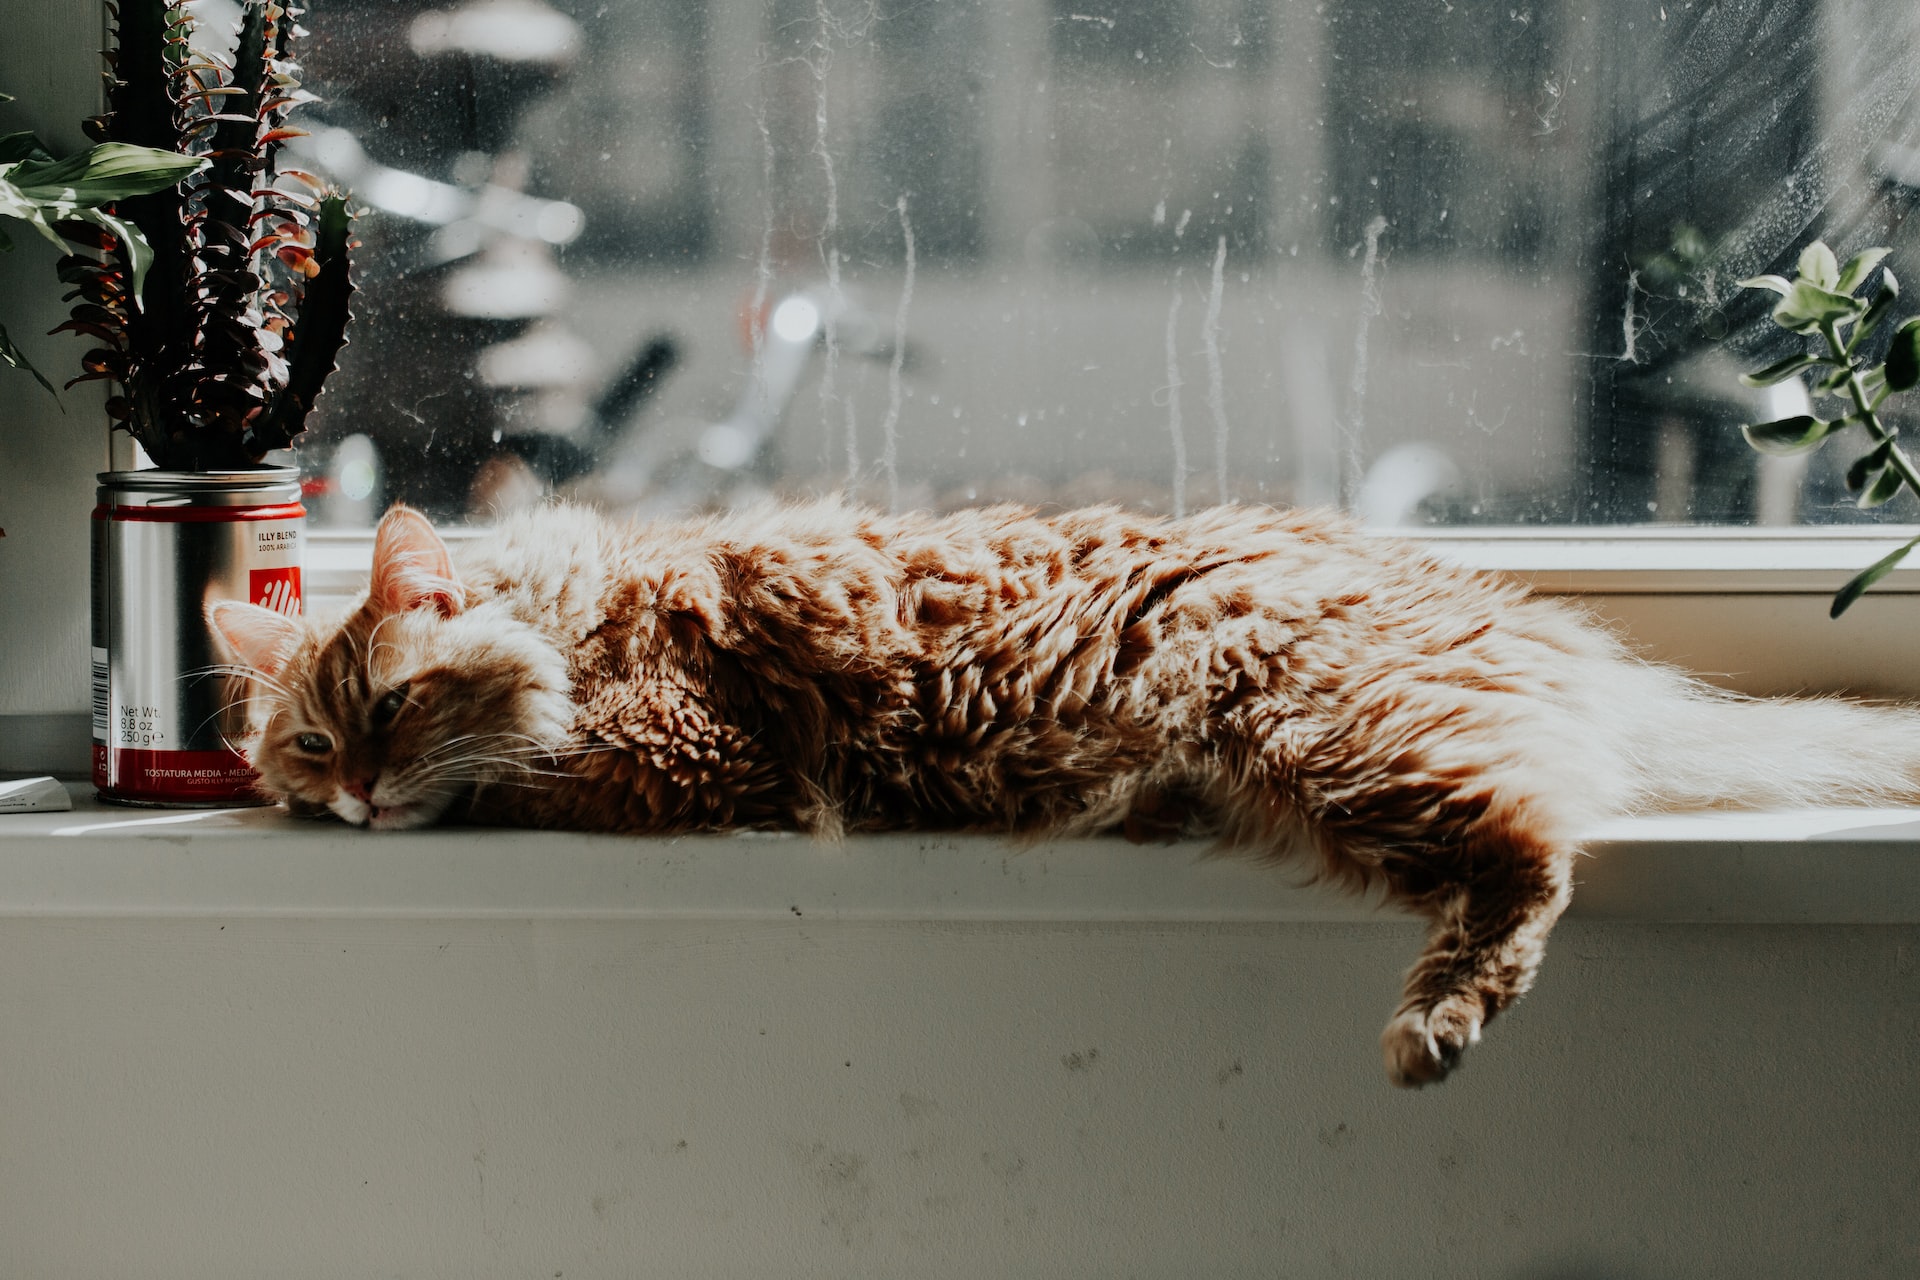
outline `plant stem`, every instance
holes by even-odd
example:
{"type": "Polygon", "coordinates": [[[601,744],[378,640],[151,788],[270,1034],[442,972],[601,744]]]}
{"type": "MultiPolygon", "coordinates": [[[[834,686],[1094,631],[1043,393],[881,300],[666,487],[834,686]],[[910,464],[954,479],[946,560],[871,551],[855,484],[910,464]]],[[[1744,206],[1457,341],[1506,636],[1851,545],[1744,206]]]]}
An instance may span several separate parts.
{"type": "MultiPolygon", "coordinates": [[[[1869,401],[1860,378],[1858,367],[1854,365],[1839,337],[1835,323],[1827,320],[1819,326],[1835,360],[1848,370],[1847,389],[1856,409],[1856,415],[1878,444],[1891,440],[1893,434],[1880,423],[1875,412],[1875,403],[1869,401]]],[[[1896,447],[1889,450],[1888,464],[1900,475],[1907,489],[1920,496],[1920,474],[1909,459],[1896,447]]]]}

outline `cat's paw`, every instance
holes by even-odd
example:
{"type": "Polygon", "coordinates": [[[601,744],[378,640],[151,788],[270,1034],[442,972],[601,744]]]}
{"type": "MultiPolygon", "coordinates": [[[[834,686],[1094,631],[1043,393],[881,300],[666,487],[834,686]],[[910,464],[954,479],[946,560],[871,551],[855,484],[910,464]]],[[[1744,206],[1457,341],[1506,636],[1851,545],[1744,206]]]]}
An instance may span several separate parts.
{"type": "Polygon", "coordinates": [[[1399,1087],[1415,1088],[1444,1079],[1458,1063],[1466,1047],[1479,1041],[1484,1018],[1481,999],[1471,994],[1454,994],[1436,1003],[1403,1009],[1390,1020],[1382,1034],[1382,1049],[1389,1080],[1399,1087]]]}

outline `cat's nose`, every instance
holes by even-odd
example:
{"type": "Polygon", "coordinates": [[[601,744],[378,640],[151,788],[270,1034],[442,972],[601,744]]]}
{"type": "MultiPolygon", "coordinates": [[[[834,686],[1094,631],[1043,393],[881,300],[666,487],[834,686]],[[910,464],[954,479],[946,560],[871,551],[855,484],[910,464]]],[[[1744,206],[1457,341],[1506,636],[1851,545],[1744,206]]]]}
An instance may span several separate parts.
{"type": "Polygon", "coordinates": [[[377,775],[358,780],[350,780],[344,784],[345,790],[353,797],[365,803],[371,804],[371,795],[377,780],[377,775]]]}

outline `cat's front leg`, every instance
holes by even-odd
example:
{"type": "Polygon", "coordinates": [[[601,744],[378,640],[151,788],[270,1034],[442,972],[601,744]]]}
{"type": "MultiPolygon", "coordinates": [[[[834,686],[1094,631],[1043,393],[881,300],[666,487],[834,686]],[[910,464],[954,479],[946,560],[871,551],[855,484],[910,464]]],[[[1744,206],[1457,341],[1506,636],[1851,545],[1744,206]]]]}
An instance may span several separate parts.
{"type": "Polygon", "coordinates": [[[1403,998],[1381,1036],[1386,1069],[1393,1083],[1412,1088],[1444,1079],[1490,1020],[1530,989],[1550,930],[1569,902],[1578,833],[1596,803],[1579,789],[1607,763],[1553,704],[1540,699],[1487,696],[1487,691],[1422,680],[1382,680],[1349,691],[1337,717],[1317,719],[1307,714],[1248,720],[1255,749],[1233,807],[1243,842],[1286,837],[1282,814],[1298,814],[1329,878],[1356,886],[1384,886],[1390,898],[1433,922],[1423,952],[1406,976],[1403,998]]]}
{"type": "Polygon", "coordinates": [[[1510,836],[1468,847],[1428,855],[1449,868],[1467,872],[1460,883],[1426,896],[1434,914],[1425,949],[1406,977],[1403,1000],[1382,1034],[1382,1053],[1390,1080],[1404,1087],[1417,1087],[1446,1078],[1487,1022],[1529,989],[1539,968],[1548,934],[1570,900],[1572,850],[1510,836]]]}

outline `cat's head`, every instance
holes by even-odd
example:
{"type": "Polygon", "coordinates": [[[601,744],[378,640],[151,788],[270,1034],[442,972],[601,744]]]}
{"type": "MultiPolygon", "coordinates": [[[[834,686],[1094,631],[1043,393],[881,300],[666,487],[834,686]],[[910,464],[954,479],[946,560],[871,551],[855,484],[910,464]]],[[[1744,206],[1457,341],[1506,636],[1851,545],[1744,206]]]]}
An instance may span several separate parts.
{"type": "Polygon", "coordinates": [[[260,776],[260,788],[299,811],[327,810],[356,825],[395,829],[428,825],[475,785],[522,781],[551,762],[566,737],[571,716],[565,661],[549,641],[498,603],[471,596],[456,575],[446,547],[422,514],[395,506],[379,524],[368,596],[341,621],[323,626],[246,603],[223,601],[208,606],[208,621],[252,679],[245,754],[260,776]]]}

